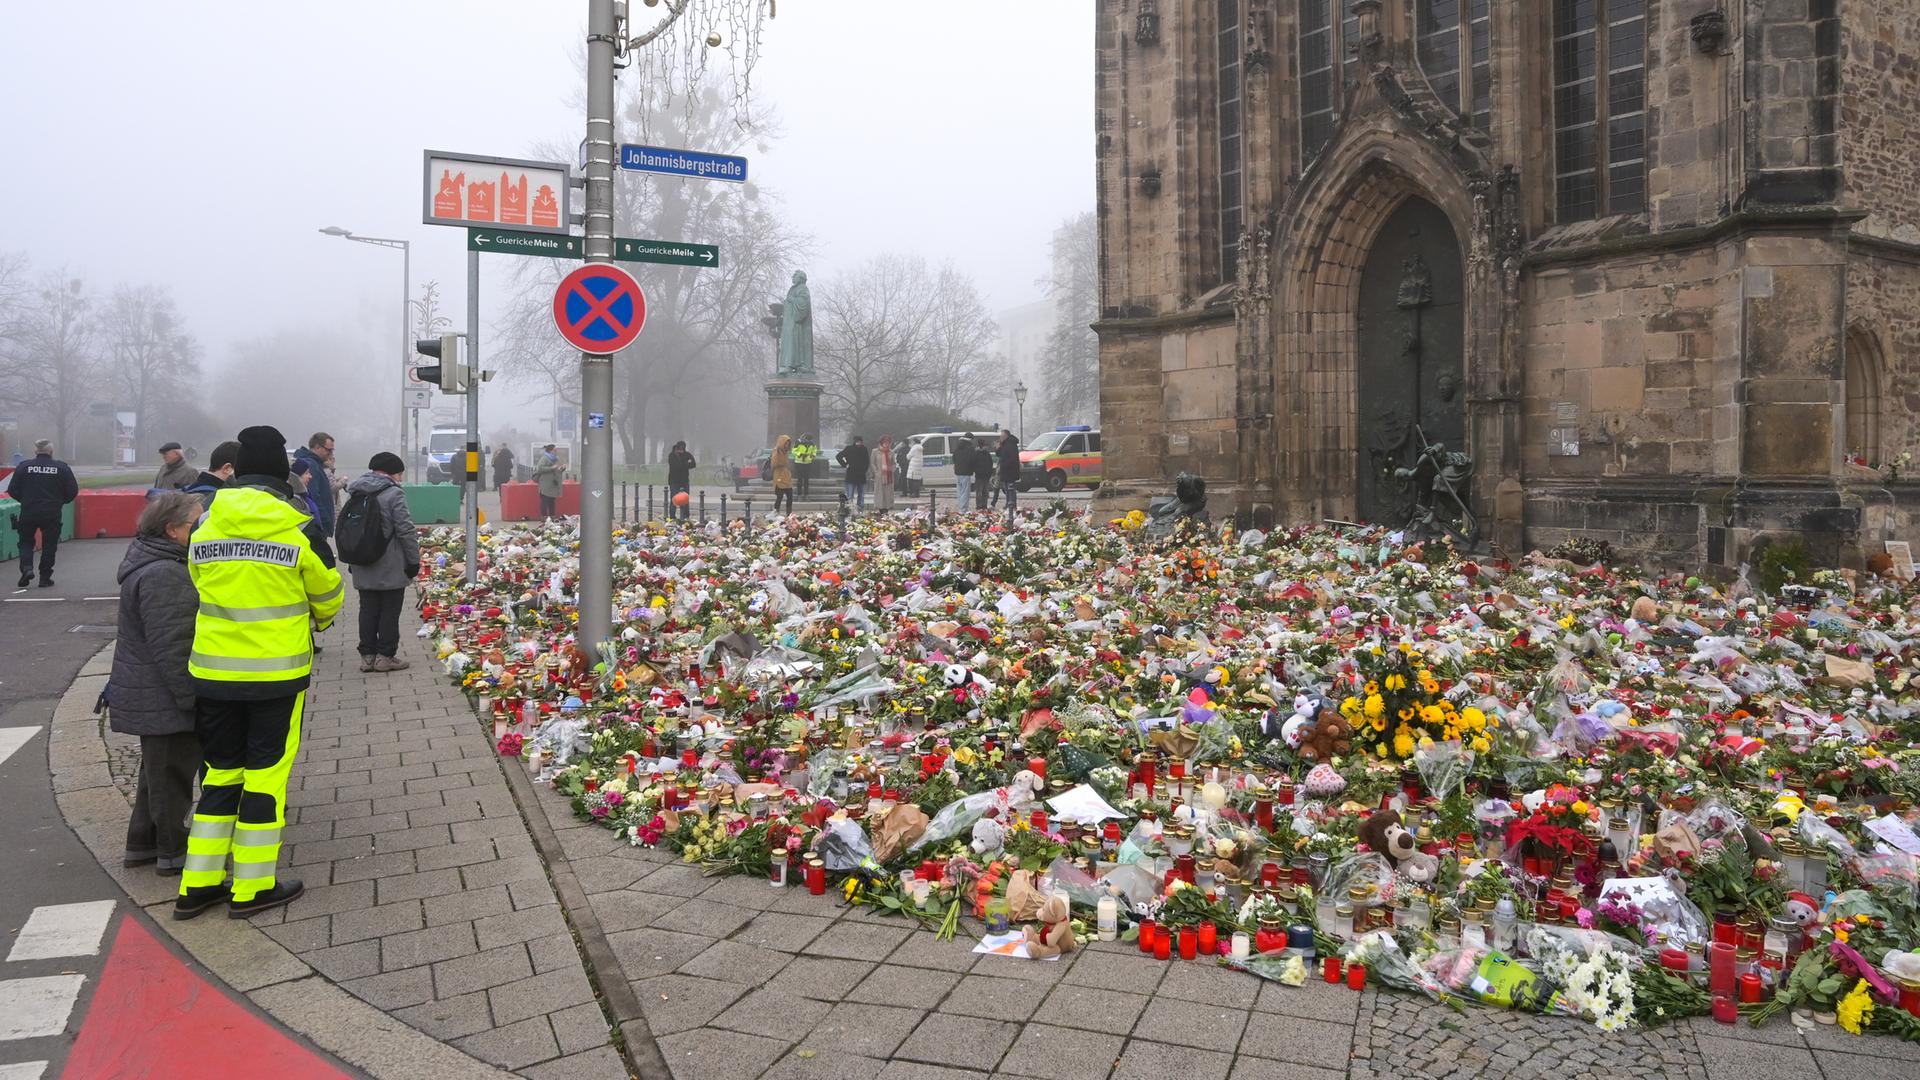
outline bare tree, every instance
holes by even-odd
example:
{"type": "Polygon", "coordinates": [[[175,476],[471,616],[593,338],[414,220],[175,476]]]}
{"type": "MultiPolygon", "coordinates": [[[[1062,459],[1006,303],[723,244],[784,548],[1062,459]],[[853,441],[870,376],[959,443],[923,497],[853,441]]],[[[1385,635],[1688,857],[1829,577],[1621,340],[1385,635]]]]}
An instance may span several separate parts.
{"type": "MultiPolygon", "coordinates": [[[[646,295],[647,321],[638,343],[615,356],[615,426],[627,462],[647,461],[650,444],[706,432],[699,445],[757,444],[761,433],[748,421],[760,405],[759,379],[773,370],[772,351],[758,322],[766,302],[783,294],[787,275],[805,256],[809,242],[786,225],[774,196],[762,188],[621,172],[615,183],[615,219],[622,235],[713,244],[720,248],[719,265],[709,268],[626,263],[646,295]]],[[[517,294],[496,329],[495,355],[504,374],[553,394],[557,401],[577,401],[579,354],[565,345],[552,326],[551,296],[559,280],[575,263],[526,258],[516,270],[517,294]]],[[[691,112],[647,112],[645,92],[623,82],[622,123],[677,145],[695,145],[732,153],[746,148],[755,137],[730,120],[728,91],[721,84],[707,86],[691,112]]],[[[564,158],[572,152],[550,143],[535,152],[564,158]]]]}
{"type": "Polygon", "coordinates": [[[992,352],[999,330],[973,280],[949,263],[941,268],[932,285],[933,300],[922,349],[926,377],[925,400],[952,415],[963,415],[975,407],[996,400],[1004,390],[1005,362],[992,352]]]}
{"type": "Polygon", "coordinates": [[[185,329],[171,294],[162,286],[119,287],[106,308],[104,322],[112,385],[117,395],[116,403],[135,412],[134,444],[143,453],[152,445],[151,436],[172,418],[173,411],[195,388],[199,373],[199,345],[185,329]]]}
{"type": "Polygon", "coordinates": [[[1055,302],[1055,323],[1041,355],[1044,383],[1044,405],[1056,423],[1075,422],[1098,423],[1099,393],[1098,340],[1090,326],[1098,317],[1097,223],[1094,213],[1087,212],[1066,220],[1055,232],[1051,244],[1051,273],[1040,283],[1055,302]]]}
{"type": "Polygon", "coordinates": [[[50,425],[63,452],[71,453],[76,421],[97,396],[101,364],[91,315],[92,301],[82,280],[64,269],[48,272],[29,290],[17,308],[9,329],[4,377],[0,379],[0,391],[10,403],[32,409],[50,425]]]}
{"type": "Polygon", "coordinates": [[[937,282],[922,258],[881,254],[826,282],[815,294],[817,337],[816,364],[824,389],[825,416],[857,433],[873,410],[927,398],[932,374],[928,365],[927,341],[934,318],[937,282]]]}

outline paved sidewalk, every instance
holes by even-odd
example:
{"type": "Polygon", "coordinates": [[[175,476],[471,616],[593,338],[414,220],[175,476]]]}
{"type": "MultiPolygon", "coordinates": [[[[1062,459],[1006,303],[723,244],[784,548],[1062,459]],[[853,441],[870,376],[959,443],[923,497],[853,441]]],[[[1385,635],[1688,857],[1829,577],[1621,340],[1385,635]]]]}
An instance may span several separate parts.
{"type": "MultiPolygon", "coordinates": [[[[483,1062],[535,1078],[591,1079],[628,1077],[567,924],[488,740],[414,632],[419,624],[410,611],[403,619],[402,655],[414,665],[404,673],[362,674],[353,647],[356,600],[350,588],[347,606],[316,661],[300,756],[293,771],[281,875],[303,879],[307,893],[285,908],[241,923],[213,915],[170,926],[203,961],[202,949],[279,956],[285,970],[318,975],[360,1001],[461,1052],[438,1075],[474,1075],[483,1062]]],[[[144,902],[164,904],[166,889],[147,872],[118,870],[118,838],[108,827],[102,859],[144,902]]],[[[108,733],[105,752],[118,793],[130,798],[138,741],[108,733]]],[[[269,1008],[299,1031],[299,1019],[269,1008]]],[[[359,1062],[377,1076],[397,1074],[359,1062]]]]}

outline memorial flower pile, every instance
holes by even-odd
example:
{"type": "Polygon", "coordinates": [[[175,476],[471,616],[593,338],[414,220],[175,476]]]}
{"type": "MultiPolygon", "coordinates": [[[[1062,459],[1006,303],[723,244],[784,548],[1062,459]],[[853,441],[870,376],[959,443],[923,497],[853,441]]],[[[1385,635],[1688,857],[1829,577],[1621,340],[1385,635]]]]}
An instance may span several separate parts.
{"type": "Polygon", "coordinates": [[[1162,957],[1204,959],[1295,984],[1307,974],[1583,1018],[1604,1030],[1706,1014],[1763,1020],[1788,1008],[1856,1030],[1920,1036],[1920,838],[1913,832],[1920,795],[1920,600],[1905,582],[1832,570],[1764,596],[1747,581],[1636,573],[1574,558],[1474,559],[1368,528],[1175,532],[1053,507],[1020,518],[912,514],[636,527],[615,534],[615,639],[598,645],[575,640],[575,541],[567,525],[497,526],[483,532],[480,581],[465,586],[451,533],[428,537],[422,627],[450,676],[470,693],[497,745],[594,822],[712,873],[741,873],[920,921],[945,936],[1029,932],[1034,956],[1089,939],[1122,941],[1162,957]]]}

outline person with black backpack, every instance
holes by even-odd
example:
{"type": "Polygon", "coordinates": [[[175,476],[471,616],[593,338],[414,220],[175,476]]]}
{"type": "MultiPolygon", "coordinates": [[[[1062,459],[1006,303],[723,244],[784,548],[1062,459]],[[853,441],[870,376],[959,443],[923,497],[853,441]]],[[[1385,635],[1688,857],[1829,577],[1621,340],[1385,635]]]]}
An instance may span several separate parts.
{"type": "Polygon", "coordinates": [[[398,658],[399,619],[407,585],[418,576],[421,567],[418,534],[398,478],[405,474],[404,462],[394,453],[380,452],[369,461],[369,471],[347,486],[348,499],[338,515],[335,535],[338,559],[348,566],[359,601],[359,650],[362,672],[389,672],[407,669],[409,662],[398,658]]]}

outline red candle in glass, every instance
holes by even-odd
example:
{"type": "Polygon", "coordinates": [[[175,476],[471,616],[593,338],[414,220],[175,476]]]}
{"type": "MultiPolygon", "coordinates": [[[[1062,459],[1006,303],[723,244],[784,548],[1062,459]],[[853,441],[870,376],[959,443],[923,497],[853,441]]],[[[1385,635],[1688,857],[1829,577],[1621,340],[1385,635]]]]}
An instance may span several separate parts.
{"type": "Polygon", "coordinates": [[[1920,984],[1906,983],[1902,982],[1899,986],[1898,1001],[1899,1007],[1916,1017],[1920,1017],[1920,984]]]}
{"type": "Polygon", "coordinates": [[[689,747],[682,752],[681,759],[683,767],[690,768],[697,768],[699,763],[698,751],[694,748],[689,747]]]}
{"type": "Polygon", "coordinates": [[[1712,1013],[1715,1020],[1720,1023],[1730,1025],[1734,1024],[1739,1016],[1737,1006],[1732,996],[1728,994],[1715,994],[1712,1001],[1712,1013]]]}
{"type": "Polygon", "coordinates": [[[1259,875],[1259,879],[1261,887],[1268,890],[1277,889],[1279,881],[1280,869],[1276,863],[1269,862],[1262,865],[1259,875]]]}
{"type": "Polygon", "coordinates": [[[1046,771],[1047,767],[1046,758],[1039,756],[1034,756],[1029,759],[1027,768],[1042,780],[1046,779],[1046,771]]]}
{"type": "Polygon", "coordinates": [[[583,779],[583,788],[585,792],[592,793],[597,791],[600,783],[598,777],[592,776],[588,776],[583,779]]]}
{"type": "Polygon", "coordinates": [[[1716,941],[1710,944],[1708,951],[1710,983],[1709,987],[1712,994],[1732,996],[1736,989],[1736,969],[1737,949],[1733,944],[1716,941]]]}
{"type": "Polygon", "coordinates": [[[825,894],[825,870],[823,865],[817,864],[809,864],[807,871],[807,881],[809,893],[817,896],[825,894]]]}
{"type": "Polygon", "coordinates": [[[1030,819],[1031,826],[1034,831],[1044,833],[1048,831],[1048,819],[1046,813],[1041,810],[1034,810],[1030,819]]]}
{"type": "Polygon", "coordinates": [[[1295,794],[1294,789],[1290,784],[1279,787],[1276,794],[1278,804],[1284,806],[1293,806],[1295,801],[1295,794]]]}
{"type": "Polygon", "coordinates": [[[1685,950],[1681,949],[1668,948],[1661,951],[1660,956],[1660,962],[1663,969],[1679,978],[1686,978],[1689,967],[1689,958],[1685,950]]]}
{"type": "Polygon", "coordinates": [[[1712,943],[1719,944],[1737,945],[1740,937],[1735,916],[1729,912],[1716,912],[1713,918],[1712,943]]]}
{"type": "Polygon", "coordinates": [[[1170,931],[1163,929],[1156,934],[1153,953],[1156,959],[1163,961],[1170,960],[1172,953],[1172,944],[1170,931]]]}
{"type": "Polygon", "coordinates": [[[1743,1003],[1755,1003],[1761,1001],[1762,979],[1757,973],[1748,973],[1740,976],[1739,981],[1739,1000],[1743,1003]]]}
{"type": "Polygon", "coordinates": [[[1255,812],[1256,822],[1261,831],[1272,832],[1274,825],[1274,800],[1270,797],[1263,797],[1255,800],[1255,812]]]}
{"type": "Polygon", "coordinates": [[[1197,955],[1197,933],[1194,927],[1181,927],[1179,931],[1178,949],[1180,957],[1184,960],[1194,960],[1197,955]]]}
{"type": "Polygon", "coordinates": [[[1140,952],[1150,955],[1154,950],[1156,931],[1156,924],[1149,919],[1140,924],[1139,942],[1140,952]]]}
{"type": "Polygon", "coordinates": [[[1218,950],[1218,928],[1213,922],[1204,922],[1199,925],[1197,933],[1198,939],[1198,949],[1201,954],[1210,956],[1216,954],[1218,950]]]}
{"type": "Polygon", "coordinates": [[[1147,799],[1150,801],[1154,798],[1157,779],[1157,768],[1153,761],[1147,760],[1140,763],[1139,781],[1145,785],[1147,799]]]}
{"type": "Polygon", "coordinates": [[[1341,959],[1337,956],[1329,955],[1322,958],[1323,978],[1327,984],[1338,984],[1341,980],[1341,959]]]}
{"type": "Polygon", "coordinates": [[[1362,990],[1365,984],[1366,976],[1366,969],[1363,964],[1356,963],[1348,965],[1346,976],[1346,981],[1349,988],[1356,991],[1362,990]]]}

